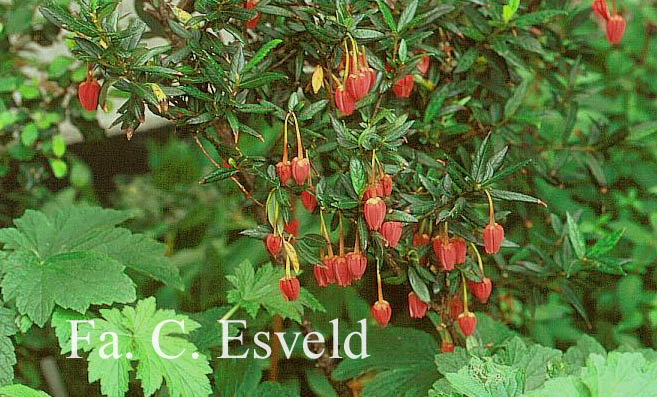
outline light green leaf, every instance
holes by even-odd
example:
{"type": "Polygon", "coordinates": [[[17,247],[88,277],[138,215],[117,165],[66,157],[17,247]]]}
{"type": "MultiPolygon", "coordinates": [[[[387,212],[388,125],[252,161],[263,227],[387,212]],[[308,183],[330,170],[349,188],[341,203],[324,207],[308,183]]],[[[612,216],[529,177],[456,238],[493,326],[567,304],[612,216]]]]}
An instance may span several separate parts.
{"type": "Polygon", "coordinates": [[[383,0],[376,0],[376,2],[382,14],[384,20],[391,30],[395,32],[397,31],[396,23],[395,22],[391,12],[383,0]]]}
{"type": "Polygon", "coordinates": [[[35,390],[23,385],[15,384],[16,385],[11,385],[0,387],[0,396],[7,397],[50,397],[50,395],[42,391],[35,390]]]}
{"type": "Polygon", "coordinates": [[[255,318],[262,307],[271,314],[278,314],[284,318],[290,318],[300,323],[305,306],[314,310],[325,311],[323,307],[315,297],[303,287],[298,300],[293,302],[286,302],[279,290],[279,282],[285,272],[279,267],[275,268],[270,264],[262,265],[256,272],[253,267],[248,261],[243,261],[233,275],[225,276],[234,287],[227,295],[229,303],[240,305],[251,317],[255,318]]]}
{"type": "Polygon", "coordinates": [[[6,336],[0,336],[0,386],[6,385],[12,382],[14,378],[14,372],[13,367],[16,363],[16,356],[14,351],[14,347],[10,338],[6,336]]]}
{"type": "Polygon", "coordinates": [[[56,135],[52,137],[52,146],[53,154],[58,157],[62,157],[65,153],[66,149],[66,143],[64,139],[61,135],[56,135]]]}
{"type": "Polygon", "coordinates": [[[581,233],[577,224],[573,219],[569,212],[567,213],[567,217],[568,231],[569,239],[577,257],[581,259],[585,257],[586,247],[584,239],[581,233]]]}
{"type": "Polygon", "coordinates": [[[267,55],[270,51],[278,46],[283,41],[280,39],[273,39],[263,45],[249,61],[244,67],[241,73],[244,74],[260,63],[267,55]]]}
{"type": "Polygon", "coordinates": [[[354,190],[359,197],[365,187],[365,183],[366,179],[365,172],[362,162],[356,157],[353,157],[350,161],[350,177],[354,190]]]}
{"type": "MultiPolygon", "coordinates": [[[[126,306],[122,309],[106,309],[100,310],[102,318],[94,319],[94,329],[88,324],[78,324],[79,335],[83,336],[90,335],[90,344],[81,342],[80,349],[89,352],[89,382],[100,381],[102,394],[111,397],[123,397],[129,389],[130,374],[133,370],[133,362],[137,363],[135,378],[141,381],[141,385],[144,395],[151,396],[166,383],[170,397],[187,397],[206,396],[212,393],[207,375],[212,372],[207,357],[200,355],[195,359],[196,347],[185,338],[178,335],[187,334],[199,328],[199,324],[171,310],[157,310],[155,298],[148,298],[137,303],[135,307],[126,306]],[[103,342],[99,337],[106,332],[112,332],[118,334],[119,359],[108,358],[104,360],[99,354],[102,348],[110,339],[103,342]],[[176,323],[167,323],[161,329],[159,343],[164,354],[174,356],[184,351],[178,359],[167,359],[159,356],[153,348],[152,337],[157,325],[167,320],[175,320],[184,324],[184,332],[176,323]],[[129,351],[132,355],[132,360],[124,357],[129,351]]],[[[70,339],[59,339],[63,352],[70,352],[70,339]]],[[[55,327],[65,326],[70,327],[70,323],[58,322],[55,327]]]]}
{"type": "Polygon", "coordinates": [[[47,322],[56,304],[62,307],[83,313],[93,304],[127,303],[136,300],[135,285],[129,277],[123,273],[124,266],[117,261],[95,252],[73,252],[54,255],[44,260],[32,252],[24,251],[17,251],[8,258],[5,269],[6,273],[1,283],[3,296],[8,300],[16,299],[16,306],[21,314],[26,314],[35,323],[41,327],[47,322]]]}

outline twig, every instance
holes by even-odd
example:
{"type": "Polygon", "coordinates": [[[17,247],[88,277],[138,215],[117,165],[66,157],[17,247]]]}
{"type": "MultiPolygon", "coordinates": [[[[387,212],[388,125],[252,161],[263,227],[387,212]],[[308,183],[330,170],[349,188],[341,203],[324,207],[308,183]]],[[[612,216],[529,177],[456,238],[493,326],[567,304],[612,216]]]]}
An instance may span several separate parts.
{"type": "MultiPolygon", "coordinates": [[[[246,198],[250,200],[260,207],[264,207],[264,204],[254,198],[235,176],[229,177],[239,188],[246,198]]],[[[219,169],[223,168],[212,158],[202,145],[197,135],[194,133],[194,138],[195,142],[201,151],[204,155],[215,167],[219,169]]]]}

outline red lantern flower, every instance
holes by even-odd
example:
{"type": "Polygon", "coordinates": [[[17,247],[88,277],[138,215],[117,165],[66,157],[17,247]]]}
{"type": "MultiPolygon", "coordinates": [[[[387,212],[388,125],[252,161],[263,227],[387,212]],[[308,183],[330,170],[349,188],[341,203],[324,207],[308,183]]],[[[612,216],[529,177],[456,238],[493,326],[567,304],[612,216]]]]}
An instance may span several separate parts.
{"type": "Polygon", "coordinates": [[[401,222],[389,221],[385,222],[381,225],[380,232],[386,241],[387,245],[394,248],[397,244],[402,234],[403,226],[401,222]]]}
{"type": "Polygon", "coordinates": [[[300,186],[304,185],[305,182],[309,175],[310,171],[310,164],[308,158],[300,158],[296,157],[292,160],[291,169],[291,174],[294,179],[296,184],[300,186]]]}
{"type": "Polygon", "coordinates": [[[483,304],[487,302],[492,291],[492,282],[490,278],[484,277],[481,282],[477,283],[477,282],[468,281],[467,286],[468,288],[479,302],[483,304]]]}
{"type": "Polygon", "coordinates": [[[81,83],[78,88],[78,98],[82,107],[88,111],[92,111],[97,109],[99,95],[101,88],[100,86],[92,76],[91,72],[88,71],[86,81],[81,83]]]}
{"type": "MultiPolygon", "coordinates": [[[[261,13],[259,11],[256,16],[250,20],[249,20],[245,22],[245,26],[249,29],[255,29],[257,26],[258,22],[261,17],[261,13]]],[[[245,8],[249,10],[253,9],[257,4],[257,0],[249,0],[245,2],[244,7],[245,8]]]]}
{"type": "Polygon", "coordinates": [[[441,353],[453,353],[455,348],[454,344],[445,339],[443,339],[443,340],[441,343],[441,353]]]}
{"type": "Polygon", "coordinates": [[[279,177],[281,184],[286,184],[288,180],[292,177],[292,169],[291,164],[288,160],[287,164],[282,161],[276,164],[276,171],[279,177]]]}
{"type": "Polygon", "coordinates": [[[427,309],[428,308],[428,304],[422,301],[413,291],[408,294],[408,303],[409,313],[411,318],[420,319],[424,317],[427,309]]]}
{"type": "Polygon", "coordinates": [[[499,251],[501,244],[504,239],[504,230],[502,226],[498,224],[493,222],[488,224],[485,228],[483,233],[483,237],[485,250],[487,254],[495,254],[499,251]]]}
{"type": "Polygon", "coordinates": [[[379,230],[382,224],[385,217],[386,209],[386,205],[384,201],[378,197],[372,197],[367,200],[364,206],[364,216],[369,230],[379,230]]]}
{"type": "Polygon", "coordinates": [[[316,207],[316,199],[314,195],[310,192],[307,190],[301,193],[301,201],[303,206],[308,212],[312,213],[316,207]]]}
{"type": "Polygon", "coordinates": [[[449,310],[450,318],[453,321],[457,319],[459,315],[463,312],[463,303],[461,299],[458,295],[456,295],[448,299],[448,306],[449,310]]]}
{"type": "Polygon", "coordinates": [[[347,80],[346,86],[349,93],[356,102],[363,97],[368,93],[370,85],[370,76],[362,71],[357,72],[355,71],[350,74],[347,80]]]}
{"type": "Polygon", "coordinates": [[[387,301],[380,299],[375,302],[375,303],[371,308],[371,312],[372,316],[378,324],[382,327],[386,327],[390,320],[392,312],[390,305],[387,301]]]}
{"type": "Polygon", "coordinates": [[[278,255],[282,248],[283,243],[283,239],[279,236],[272,234],[268,234],[265,238],[264,243],[266,248],[270,255],[274,257],[278,255]]]}
{"type": "Polygon", "coordinates": [[[454,247],[456,254],[456,260],[455,264],[461,264],[465,263],[466,259],[467,252],[467,248],[465,240],[459,237],[457,237],[452,239],[452,243],[454,247]]]}
{"type": "Polygon", "coordinates": [[[615,14],[609,18],[606,23],[606,36],[609,43],[618,45],[623,37],[626,25],[626,23],[623,17],[617,14],[615,14]]]}
{"type": "Polygon", "coordinates": [[[393,184],[392,179],[389,175],[385,174],[382,174],[379,179],[379,185],[381,186],[382,192],[381,196],[386,197],[390,196],[392,192],[393,184]]]}
{"type": "Polygon", "coordinates": [[[344,287],[350,285],[352,280],[348,265],[347,266],[347,261],[345,256],[336,256],[333,262],[333,267],[336,281],[340,286],[344,287]]]}
{"type": "Polygon", "coordinates": [[[600,18],[605,21],[609,20],[610,16],[606,0],[594,0],[592,6],[592,8],[595,14],[600,18]]]}
{"type": "Polygon", "coordinates": [[[279,282],[279,288],[283,296],[287,302],[297,301],[300,291],[300,282],[296,277],[292,278],[283,277],[279,282]]]}
{"type": "Polygon", "coordinates": [[[367,265],[367,256],[359,252],[351,252],[346,255],[347,266],[352,279],[357,280],[361,279],[366,269],[367,265]]]}
{"type": "Polygon", "coordinates": [[[397,81],[393,84],[392,88],[394,95],[398,98],[408,98],[413,90],[414,84],[413,76],[411,74],[407,74],[407,75],[403,77],[397,81]]]}
{"type": "Polygon", "coordinates": [[[484,245],[486,253],[491,254],[497,254],[504,239],[504,231],[503,227],[495,222],[494,209],[492,198],[489,192],[485,189],[489,204],[489,222],[483,232],[484,245]]]}
{"type": "Polygon", "coordinates": [[[336,106],[342,115],[347,116],[351,115],[353,113],[355,106],[355,100],[348,91],[344,89],[345,88],[341,86],[336,88],[335,93],[335,102],[336,106]]]}
{"type": "Polygon", "coordinates": [[[474,313],[467,311],[462,313],[458,316],[457,320],[459,327],[463,333],[466,337],[471,335],[474,331],[477,323],[477,319],[474,313]]]}
{"type": "MultiPolygon", "coordinates": [[[[423,56],[420,62],[416,65],[416,69],[420,72],[420,74],[424,76],[427,73],[430,66],[430,57],[428,56],[423,56]]],[[[425,52],[420,52],[423,53],[425,52]]]]}
{"type": "Polygon", "coordinates": [[[284,227],[284,231],[295,237],[298,235],[299,227],[299,221],[296,219],[292,219],[290,222],[285,224],[284,227]]]}
{"type": "Polygon", "coordinates": [[[430,242],[430,237],[428,234],[424,233],[420,234],[421,233],[416,233],[413,235],[412,244],[415,248],[416,247],[424,246],[430,242]]]}
{"type": "Polygon", "coordinates": [[[317,264],[313,267],[313,274],[317,283],[319,287],[325,287],[331,284],[329,281],[328,275],[327,273],[328,269],[324,266],[317,264]]]}
{"type": "Polygon", "coordinates": [[[438,258],[441,268],[446,271],[450,271],[454,269],[455,263],[456,265],[457,253],[456,248],[452,241],[446,237],[442,236],[439,236],[433,239],[433,248],[434,252],[438,258]]]}
{"type": "Polygon", "coordinates": [[[326,279],[329,284],[333,284],[336,282],[335,273],[335,267],[334,265],[336,257],[334,256],[325,256],[322,261],[324,265],[326,277],[326,279]]]}
{"type": "Polygon", "coordinates": [[[372,89],[376,82],[376,71],[369,66],[365,52],[365,48],[363,45],[362,50],[359,58],[361,66],[361,70],[368,76],[369,80],[369,84],[368,91],[372,89]]]}

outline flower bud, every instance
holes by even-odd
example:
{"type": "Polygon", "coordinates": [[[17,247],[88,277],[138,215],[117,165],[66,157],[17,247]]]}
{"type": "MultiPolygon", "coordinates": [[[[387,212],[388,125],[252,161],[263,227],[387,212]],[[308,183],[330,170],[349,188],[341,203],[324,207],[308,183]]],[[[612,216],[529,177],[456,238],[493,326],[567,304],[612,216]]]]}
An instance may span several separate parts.
{"type": "Polygon", "coordinates": [[[298,235],[299,229],[299,221],[296,219],[292,219],[290,222],[285,224],[284,227],[284,231],[295,237],[298,235]]]}
{"type": "Polygon", "coordinates": [[[467,286],[468,288],[479,302],[483,304],[487,302],[492,291],[492,282],[490,278],[484,277],[481,282],[477,283],[477,282],[468,281],[467,286]]]}
{"type": "Polygon", "coordinates": [[[387,221],[389,222],[385,222],[381,225],[380,232],[386,241],[387,245],[394,248],[397,244],[402,234],[403,226],[401,222],[391,221],[387,221]]]}
{"type": "Polygon", "coordinates": [[[413,76],[411,74],[407,74],[407,75],[403,77],[397,81],[393,84],[392,88],[394,95],[398,98],[408,98],[413,90],[414,84],[413,76]]]}
{"type": "Polygon", "coordinates": [[[78,90],[78,98],[82,107],[88,111],[93,111],[97,109],[99,95],[101,88],[100,86],[92,76],[91,73],[89,73],[85,82],[80,83],[78,90]]]}
{"type": "Polygon", "coordinates": [[[504,230],[502,226],[496,223],[489,223],[485,228],[483,232],[483,236],[485,251],[488,254],[495,254],[499,251],[501,244],[504,239],[504,230]]]}
{"type": "Polygon", "coordinates": [[[441,343],[441,353],[453,353],[455,348],[454,344],[445,339],[443,339],[443,340],[441,343]]]}
{"type": "Polygon", "coordinates": [[[282,294],[286,301],[286,302],[290,302],[295,301],[298,299],[300,291],[300,282],[296,277],[292,278],[288,278],[284,277],[279,282],[279,288],[282,294]]]}
{"type": "Polygon", "coordinates": [[[347,266],[352,279],[357,280],[361,279],[366,269],[367,265],[367,256],[359,252],[351,252],[346,255],[347,266]]]}
{"type": "Polygon", "coordinates": [[[302,186],[305,182],[310,172],[310,164],[308,158],[297,159],[299,157],[295,157],[292,161],[291,168],[291,173],[294,180],[297,185],[302,186]]]}
{"type": "Polygon", "coordinates": [[[367,200],[364,206],[364,215],[367,226],[369,230],[379,230],[382,224],[385,217],[386,211],[386,205],[384,201],[378,197],[374,197],[367,200]]]}
{"type": "Polygon", "coordinates": [[[466,337],[470,336],[474,332],[477,323],[477,319],[474,313],[468,311],[460,314],[457,319],[459,327],[463,333],[466,337]]]}
{"type": "Polygon", "coordinates": [[[265,238],[264,243],[266,248],[270,255],[274,257],[278,255],[282,248],[283,243],[283,239],[279,236],[272,234],[268,234],[265,238]]]}
{"type": "Polygon", "coordinates": [[[605,21],[609,20],[610,16],[606,0],[594,0],[592,6],[592,8],[595,14],[600,18],[605,21]]]}
{"type": "Polygon", "coordinates": [[[312,213],[316,207],[316,199],[314,195],[307,190],[301,193],[301,201],[303,206],[307,211],[312,213]]]}
{"type": "Polygon", "coordinates": [[[371,308],[371,312],[372,316],[378,324],[382,327],[386,327],[390,320],[392,312],[390,305],[387,301],[381,299],[376,301],[374,305],[371,308]]]}
{"type": "Polygon", "coordinates": [[[619,44],[624,34],[626,23],[623,17],[617,14],[615,14],[608,19],[606,23],[606,35],[607,39],[610,44],[619,44]]]}
{"type": "Polygon", "coordinates": [[[345,256],[338,256],[334,258],[333,267],[336,281],[340,286],[344,287],[350,285],[352,280],[348,265],[345,256]]]}
{"type": "Polygon", "coordinates": [[[313,274],[317,283],[318,287],[325,287],[331,284],[329,281],[327,271],[328,271],[327,267],[317,264],[313,267],[313,274]]]}
{"type": "Polygon", "coordinates": [[[288,180],[292,177],[292,169],[291,165],[289,161],[285,163],[281,161],[276,164],[276,171],[279,177],[280,181],[282,185],[286,184],[288,180]]]}
{"type": "Polygon", "coordinates": [[[422,301],[413,291],[408,294],[408,303],[409,313],[411,318],[420,319],[424,317],[427,309],[428,308],[428,304],[422,301]]]}
{"type": "MultiPolygon", "coordinates": [[[[250,20],[246,21],[245,24],[246,28],[251,29],[255,29],[257,26],[258,22],[261,17],[261,13],[259,11],[256,16],[250,20]]],[[[257,0],[247,0],[244,5],[244,9],[245,8],[249,10],[253,9],[257,4],[257,0]]]]}
{"type": "Polygon", "coordinates": [[[355,101],[349,92],[342,87],[338,87],[335,91],[335,102],[336,106],[342,115],[347,116],[352,114],[354,110],[355,106],[355,101]]]}

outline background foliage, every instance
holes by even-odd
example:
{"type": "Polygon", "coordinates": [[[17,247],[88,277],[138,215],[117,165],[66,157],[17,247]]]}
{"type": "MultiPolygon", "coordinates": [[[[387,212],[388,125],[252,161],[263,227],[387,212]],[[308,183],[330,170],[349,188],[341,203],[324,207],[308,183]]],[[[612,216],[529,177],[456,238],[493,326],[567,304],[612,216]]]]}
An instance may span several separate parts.
{"type": "Polygon", "coordinates": [[[72,395],[244,395],[482,396],[519,395],[642,395],[655,388],[657,329],[655,133],[655,10],[652,1],[628,0],[618,4],[629,25],[620,46],[610,46],[588,2],[550,0],[522,2],[509,18],[515,2],[439,1],[261,1],[253,11],[244,10],[242,1],[135,2],[136,13],[113,14],[117,1],[59,1],[39,9],[41,2],[25,1],[0,4],[0,221],[5,228],[0,231],[0,395],[60,395],[63,386],[72,395]],[[299,115],[304,144],[320,179],[313,175],[319,202],[329,213],[355,218],[373,147],[379,151],[386,172],[394,176],[395,192],[389,202],[407,224],[400,248],[382,253],[380,238],[372,233],[368,275],[353,287],[317,289],[309,271],[317,255],[318,216],[286,205],[300,189],[281,187],[270,167],[280,160],[282,125],[288,110],[299,115]],[[489,304],[475,306],[479,322],[475,335],[466,339],[454,332],[458,346],[453,354],[439,354],[441,333],[432,321],[408,319],[405,296],[413,289],[430,291],[437,305],[454,284],[428,274],[410,285],[407,268],[419,269],[410,241],[416,220],[451,219],[450,229],[476,243],[487,212],[482,187],[491,187],[510,247],[485,260],[486,271],[493,279],[494,291],[489,304]],[[311,361],[295,350],[290,360],[220,360],[218,318],[247,319],[246,341],[260,330],[318,331],[331,336],[330,319],[340,318],[342,338],[367,317],[370,359],[311,361]],[[298,218],[302,232],[295,244],[302,260],[302,297],[288,305],[277,291],[283,267],[271,262],[260,240],[239,233],[262,237],[264,213],[244,195],[230,177],[235,176],[262,203],[273,189],[286,219],[298,218]],[[318,94],[310,89],[313,68],[319,64],[326,73],[337,70],[347,32],[368,49],[368,61],[378,73],[377,89],[359,102],[353,116],[339,117],[327,81],[318,94]],[[70,338],[65,320],[93,318],[130,336],[134,357],[111,363],[98,359],[92,344],[84,361],[64,359],[70,338]],[[88,62],[100,65],[95,74],[104,85],[101,101],[111,111],[117,103],[122,131],[137,130],[129,146],[123,137],[105,138],[93,112],[83,111],[76,98],[76,85],[84,79],[88,62]],[[198,350],[201,360],[159,363],[140,343],[160,316],[184,319],[189,334],[168,336],[164,348],[198,350]],[[374,259],[382,261],[386,297],[393,306],[393,325],[381,330],[370,318],[369,307],[375,299],[374,259]],[[411,99],[396,99],[389,90],[399,75],[414,72],[415,87],[411,99]],[[146,110],[174,121],[174,127],[148,132],[138,128],[146,110]],[[63,39],[67,45],[46,63],[35,45],[49,46],[63,39]],[[75,125],[85,141],[67,148],[62,134],[75,125]],[[195,136],[216,161],[225,160],[233,167],[216,169],[195,146],[195,136]],[[423,50],[432,64],[426,77],[415,71],[423,50]],[[254,32],[243,27],[258,11],[263,15],[254,32]],[[167,96],[167,110],[151,84],[157,84],[167,96]]]}

